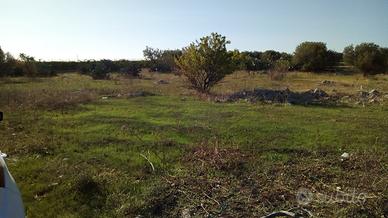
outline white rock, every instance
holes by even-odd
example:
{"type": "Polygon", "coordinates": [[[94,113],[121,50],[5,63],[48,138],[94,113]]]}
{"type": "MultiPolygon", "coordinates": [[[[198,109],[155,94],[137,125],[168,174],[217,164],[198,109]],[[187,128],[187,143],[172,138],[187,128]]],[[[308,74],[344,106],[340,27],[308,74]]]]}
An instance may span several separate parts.
{"type": "Polygon", "coordinates": [[[343,161],[346,160],[350,158],[350,154],[345,152],[345,154],[344,152],[341,156],[341,160],[343,161]]]}

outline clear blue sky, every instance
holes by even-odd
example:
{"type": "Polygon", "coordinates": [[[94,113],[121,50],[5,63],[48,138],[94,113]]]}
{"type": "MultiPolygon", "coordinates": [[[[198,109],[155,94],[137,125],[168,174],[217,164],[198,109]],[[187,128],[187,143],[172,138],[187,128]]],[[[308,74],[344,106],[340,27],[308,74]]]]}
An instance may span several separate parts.
{"type": "Polygon", "coordinates": [[[15,55],[24,52],[39,59],[52,60],[99,59],[103,58],[118,59],[142,59],[142,51],[146,45],[163,49],[181,48],[193,41],[212,32],[218,32],[228,37],[232,42],[229,49],[252,50],[262,50],[273,49],[281,51],[293,52],[298,43],[305,41],[322,41],[327,43],[328,48],[340,51],[350,43],[374,42],[388,48],[388,0],[23,0],[0,0],[0,46],[15,55]]]}

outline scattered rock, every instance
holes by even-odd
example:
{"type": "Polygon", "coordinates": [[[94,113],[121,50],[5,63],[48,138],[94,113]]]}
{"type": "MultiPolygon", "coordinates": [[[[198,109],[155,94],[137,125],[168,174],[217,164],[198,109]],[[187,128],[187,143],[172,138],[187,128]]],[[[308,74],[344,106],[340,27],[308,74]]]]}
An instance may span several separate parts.
{"type": "Polygon", "coordinates": [[[59,183],[52,183],[48,186],[50,187],[54,187],[59,185],[59,183]]]}
{"type": "Polygon", "coordinates": [[[345,152],[345,154],[344,152],[341,156],[341,161],[344,161],[349,159],[350,158],[350,154],[345,152]]]}
{"type": "Polygon", "coordinates": [[[308,91],[304,92],[293,92],[288,89],[282,90],[261,89],[257,88],[252,91],[246,91],[246,90],[234,93],[229,95],[219,96],[214,97],[211,99],[218,103],[244,101],[253,103],[258,102],[269,103],[269,104],[273,103],[294,104],[298,105],[319,104],[330,104],[345,103],[360,104],[364,105],[368,104],[379,103],[383,101],[383,98],[388,98],[388,95],[384,95],[375,89],[368,92],[366,91],[359,91],[359,93],[354,95],[347,95],[343,93],[336,92],[330,95],[323,90],[318,88],[312,89],[308,91]]]}
{"type": "Polygon", "coordinates": [[[160,84],[158,85],[165,84],[169,84],[169,82],[165,80],[159,80],[154,83],[156,84],[160,84]]]}
{"type": "Polygon", "coordinates": [[[313,90],[309,90],[311,91],[310,92],[312,91],[312,94],[315,96],[313,97],[319,98],[328,97],[329,95],[324,91],[318,88],[317,88],[313,90]]]}
{"type": "Polygon", "coordinates": [[[191,218],[190,211],[190,210],[186,208],[187,209],[182,210],[182,212],[181,217],[184,218],[191,218]]]}
{"type": "Polygon", "coordinates": [[[369,95],[373,95],[377,96],[380,95],[380,91],[379,93],[378,91],[374,89],[370,91],[369,94],[369,95]]]}
{"type": "Polygon", "coordinates": [[[257,101],[268,103],[280,103],[303,104],[307,104],[316,103],[329,97],[327,93],[322,90],[317,88],[317,89],[306,91],[308,92],[292,92],[288,89],[282,90],[258,89],[254,89],[253,91],[243,91],[235,93],[231,95],[215,98],[216,102],[231,102],[241,100],[252,102],[259,102],[257,101]]]}
{"type": "Polygon", "coordinates": [[[125,124],[121,126],[121,131],[125,131],[128,130],[128,125],[125,124]]]}
{"type": "Polygon", "coordinates": [[[328,80],[324,80],[320,83],[323,85],[333,85],[336,83],[333,81],[328,80]]]}
{"type": "Polygon", "coordinates": [[[376,99],[371,99],[367,102],[372,103],[378,103],[378,100],[376,99]]]}
{"type": "Polygon", "coordinates": [[[367,98],[369,95],[369,93],[365,91],[359,91],[359,97],[363,98],[367,98]]]}

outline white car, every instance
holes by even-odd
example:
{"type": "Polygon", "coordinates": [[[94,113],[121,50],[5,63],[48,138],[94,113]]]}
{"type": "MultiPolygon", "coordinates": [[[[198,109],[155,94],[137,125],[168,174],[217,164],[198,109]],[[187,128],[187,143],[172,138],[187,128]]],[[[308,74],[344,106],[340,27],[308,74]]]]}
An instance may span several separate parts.
{"type": "Polygon", "coordinates": [[[24,218],[25,216],[24,212],[24,208],[20,192],[13,178],[8,170],[6,163],[4,159],[7,155],[0,152],[0,218],[24,218]]]}

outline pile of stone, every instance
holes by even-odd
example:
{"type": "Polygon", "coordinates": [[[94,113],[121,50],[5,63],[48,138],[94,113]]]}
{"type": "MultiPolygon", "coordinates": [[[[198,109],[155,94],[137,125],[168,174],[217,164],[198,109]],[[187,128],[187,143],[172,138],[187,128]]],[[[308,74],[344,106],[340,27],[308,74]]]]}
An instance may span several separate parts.
{"type": "Polygon", "coordinates": [[[384,98],[387,96],[382,96],[384,95],[380,92],[374,89],[368,92],[364,91],[360,91],[358,95],[359,101],[361,103],[378,103],[383,101],[383,97],[384,98]]]}
{"type": "Polygon", "coordinates": [[[243,91],[235,93],[230,95],[217,98],[216,101],[221,102],[233,102],[241,100],[252,102],[280,103],[301,104],[305,105],[306,104],[312,104],[330,100],[330,96],[326,92],[322,90],[317,88],[317,89],[310,90],[305,92],[293,92],[288,89],[282,90],[260,89],[255,89],[252,91],[243,91]]]}
{"type": "Polygon", "coordinates": [[[299,105],[318,104],[335,104],[339,103],[344,104],[364,104],[380,103],[384,101],[388,101],[388,94],[384,94],[374,89],[368,92],[364,91],[361,91],[357,94],[353,95],[349,95],[338,93],[332,94],[330,95],[321,89],[318,88],[303,92],[293,92],[288,89],[281,90],[261,89],[257,88],[252,91],[243,91],[224,96],[219,96],[214,99],[218,102],[234,102],[243,100],[244,101],[255,103],[255,102],[276,103],[286,103],[299,105]]]}

